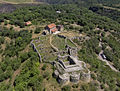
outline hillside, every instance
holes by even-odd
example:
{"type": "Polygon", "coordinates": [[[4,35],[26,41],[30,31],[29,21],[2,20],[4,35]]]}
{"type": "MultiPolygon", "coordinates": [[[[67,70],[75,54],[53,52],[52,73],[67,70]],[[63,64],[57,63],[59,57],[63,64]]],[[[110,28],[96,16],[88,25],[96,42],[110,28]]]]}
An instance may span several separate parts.
{"type": "MultiPolygon", "coordinates": [[[[87,0],[81,1],[83,0],[40,0],[40,2],[46,2],[51,4],[46,4],[30,5],[26,4],[22,5],[13,5],[14,10],[9,13],[2,12],[0,15],[0,90],[3,91],[119,91],[120,89],[120,28],[119,11],[117,10],[109,9],[102,6],[98,6],[93,4],[99,4],[103,3],[110,7],[114,7],[109,5],[114,2],[110,0],[95,0],[92,4],[87,0]],[[60,84],[60,77],[64,79],[70,79],[66,84],[60,84]],[[75,82],[77,77],[79,79],[75,85],[74,80],[75,82]],[[68,69],[73,67],[72,71],[68,69]],[[49,28],[54,25],[54,28],[49,28]],[[86,5],[89,3],[88,7],[86,5]],[[83,4],[83,6],[79,5],[83,4]]],[[[115,0],[114,4],[119,3],[119,0],[115,0]]],[[[15,2],[18,0],[10,0],[15,2]]],[[[7,9],[11,8],[11,4],[7,9]]],[[[32,2],[26,0],[25,2],[32,2]]],[[[19,2],[23,2],[25,1],[21,1],[19,2]]]]}
{"type": "Polygon", "coordinates": [[[119,5],[120,4],[120,0],[113,0],[115,1],[111,0],[35,0],[41,2],[46,2],[52,4],[74,4],[72,3],[77,4],[86,3],[86,5],[99,4],[101,4],[109,6],[116,5],[116,4],[119,5]]]}
{"type": "Polygon", "coordinates": [[[84,4],[83,7],[84,5],[87,6],[87,5],[100,4],[110,6],[116,6],[120,4],[120,0],[113,0],[115,1],[111,0],[0,0],[1,3],[11,3],[15,4],[24,3],[33,3],[38,2],[36,3],[41,2],[43,2],[51,4],[77,4],[81,5],[84,4]]]}
{"type": "Polygon", "coordinates": [[[34,0],[0,0],[0,3],[4,3],[13,4],[30,4],[34,3],[35,4],[39,4],[37,3],[41,4],[43,2],[37,2],[34,0]]]}

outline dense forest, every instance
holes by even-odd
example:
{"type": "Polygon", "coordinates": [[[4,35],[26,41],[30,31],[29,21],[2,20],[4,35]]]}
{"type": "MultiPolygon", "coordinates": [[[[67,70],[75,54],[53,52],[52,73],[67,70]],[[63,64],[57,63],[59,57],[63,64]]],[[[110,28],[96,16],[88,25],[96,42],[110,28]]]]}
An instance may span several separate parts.
{"type": "Polygon", "coordinates": [[[103,16],[106,16],[120,23],[120,17],[119,14],[120,16],[120,11],[116,9],[109,9],[102,7],[97,6],[93,6],[88,9],[92,10],[94,12],[103,16]]]}
{"type": "Polygon", "coordinates": [[[120,3],[120,0],[91,0],[77,0],[36,0],[41,1],[47,2],[51,4],[56,4],[54,5],[48,5],[30,6],[32,7],[27,6],[23,8],[20,8],[11,13],[4,13],[0,15],[0,25],[1,23],[0,32],[0,88],[1,91],[47,91],[51,90],[58,91],[79,91],[77,90],[84,91],[96,91],[100,90],[109,91],[120,91],[120,72],[113,71],[106,63],[101,61],[97,56],[101,50],[103,50],[107,60],[119,71],[120,71],[120,25],[120,21],[119,12],[115,10],[111,10],[98,7],[91,7],[89,11],[89,9],[85,8],[86,3],[83,7],[79,5],[85,2],[90,3],[90,5],[99,3],[110,6],[111,5],[120,3]],[[33,38],[33,35],[38,34],[42,31],[43,28],[37,26],[42,25],[46,25],[51,23],[62,24],[65,28],[65,30],[70,31],[75,30],[79,34],[85,34],[90,39],[83,42],[79,41],[81,40],[74,39],[74,42],[82,48],[78,52],[79,59],[85,61],[89,66],[91,73],[91,82],[86,84],[84,83],[80,85],[78,84],[71,84],[63,86],[57,83],[57,81],[53,78],[52,74],[55,68],[51,64],[47,63],[40,63],[39,58],[36,52],[35,52],[30,44],[33,38]],[[31,21],[33,26],[34,26],[36,30],[26,29],[31,26],[26,26],[24,22],[31,21]],[[74,28],[71,24],[76,24],[82,28],[74,28]],[[102,48],[98,46],[101,41],[102,43],[102,48]],[[20,29],[19,31],[15,30],[16,27],[20,29]],[[56,11],[60,11],[62,13],[56,13],[56,11]]]}
{"type": "Polygon", "coordinates": [[[36,1],[49,3],[52,4],[78,4],[78,5],[82,3],[82,4],[86,3],[86,5],[97,4],[101,4],[109,6],[111,6],[115,4],[119,4],[120,2],[120,0],[113,0],[115,1],[111,0],[36,0],[36,1]]]}

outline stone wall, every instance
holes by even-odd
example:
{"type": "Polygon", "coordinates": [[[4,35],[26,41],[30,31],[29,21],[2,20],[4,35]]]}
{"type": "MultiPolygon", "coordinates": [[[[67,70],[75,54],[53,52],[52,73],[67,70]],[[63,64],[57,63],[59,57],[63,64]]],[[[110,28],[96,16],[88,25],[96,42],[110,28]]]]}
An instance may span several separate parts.
{"type": "Polygon", "coordinates": [[[66,45],[66,50],[67,50],[69,55],[75,57],[77,57],[77,51],[78,49],[74,47],[70,47],[69,45],[66,45]]]}
{"type": "Polygon", "coordinates": [[[82,72],[81,75],[81,80],[85,81],[86,82],[90,82],[91,75],[90,74],[90,70],[88,73],[82,72]]]}
{"type": "Polygon", "coordinates": [[[58,79],[57,79],[60,84],[65,84],[70,81],[70,79],[69,81],[70,77],[68,73],[64,73],[66,74],[60,75],[58,77],[58,79]]]}
{"type": "Polygon", "coordinates": [[[42,60],[41,56],[34,43],[33,42],[32,40],[31,44],[33,47],[34,51],[36,51],[39,57],[39,61],[42,62],[42,60]]]}
{"type": "Polygon", "coordinates": [[[75,83],[79,81],[80,79],[80,73],[77,73],[73,72],[70,76],[70,81],[75,83]]]}
{"type": "Polygon", "coordinates": [[[84,80],[82,81],[89,82],[90,80],[90,72],[87,68],[85,63],[81,61],[77,60],[78,59],[74,57],[69,55],[61,56],[59,54],[58,58],[58,62],[56,62],[57,68],[56,66],[57,69],[54,73],[56,78],[57,78],[59,83],[64,84],[68,82],[74,82],[75,83],[80,81],[78,80],[84,80]],[[63,62],[63,60],[66,58],[68,58],[68,62],[63,62]],[[62,70],[63,70],[65,71],[61,73],[62,70]],[[72,62],[72,64],[69,63],[72,62]],[[87,70],[86,71],[86,72],[83,71],[87,70]],[[67,65],[65,64],[67,63],[67,65]]]}

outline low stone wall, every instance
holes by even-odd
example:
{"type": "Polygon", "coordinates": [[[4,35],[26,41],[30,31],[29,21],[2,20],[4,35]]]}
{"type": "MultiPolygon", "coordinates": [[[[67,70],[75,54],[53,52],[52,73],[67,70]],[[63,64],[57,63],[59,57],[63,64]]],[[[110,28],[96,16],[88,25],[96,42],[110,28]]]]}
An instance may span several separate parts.
{"type": "Polygon", "coordinates": [[[31,44],[36,52],[37,52],[39,57],[39,61],[42,62],[42,60],[41,56],[34,43],[33,44],[33,39],[31,43],[31,44]]]}
{"type": "Polygon", "coordinates": [[[56,69],[53,74],[53,75],[56,79],[57,77],[58,79],[59,73],[56,69]]]}
{"type": "Polygon", "coordinates": [[[62,35],[59,35],[58,33],[58,37],[66,39],[66,36],[62,35]]]}
{"type": "Polygon", "coordinates": [[[67,50],[69,55],[72,56],[77,57],[77,48],[69,46],[70,45],[66,45],[66,50],[67,50]]]}
{"type": "Polygon", "coordinates": [[[72,39],[75,40],[73,39],[78,39],[78,40],[82,37],[79,36],[74,37],[70,38],[72,39]]]}
{"type": "Polygon", "coordinates": [[[73,39],[68,39],[74,44],[77,48],[77,45],[71,40],[73,39]]]}

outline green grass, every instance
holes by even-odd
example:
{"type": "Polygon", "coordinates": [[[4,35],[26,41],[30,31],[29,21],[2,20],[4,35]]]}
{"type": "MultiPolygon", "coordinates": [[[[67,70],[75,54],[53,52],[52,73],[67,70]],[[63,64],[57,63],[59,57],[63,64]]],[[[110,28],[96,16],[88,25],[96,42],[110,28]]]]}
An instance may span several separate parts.
{"type": "Polygon", "coordinates": [[[52,44],[60,50],[64,50],[65,48],[65,39],[63,38],[57,37],[59,36],[54,36],[52,42],[52,44]]]}
{"type": "Polygon", "coordinates": [[[50,44],[49,43],[50,39],[49,41],[50,36],[49,35],[47,36],[40,36],[40,38],[35,40],[34,42],[33,42],[37,48],[42,58],[42,62],[43,61],[47,62],[45,61],[49,62],[50,61],[54,61],[57,57],[50,52],[53,52],[53,49],[52,49],[50,44]],[[36,43],[35,41],[37,40],[40,42],[36,43]],[[42,50],[39,49],[42,48],[42,50]],[[40,45],[42,46],[39,46],[40,45]]]}
{"type": "Polygon", "coordinates": [[[75,44],[73,44],[68,38],[67,40],[67,44],[72,47],[76,47],[75,44]]]}

